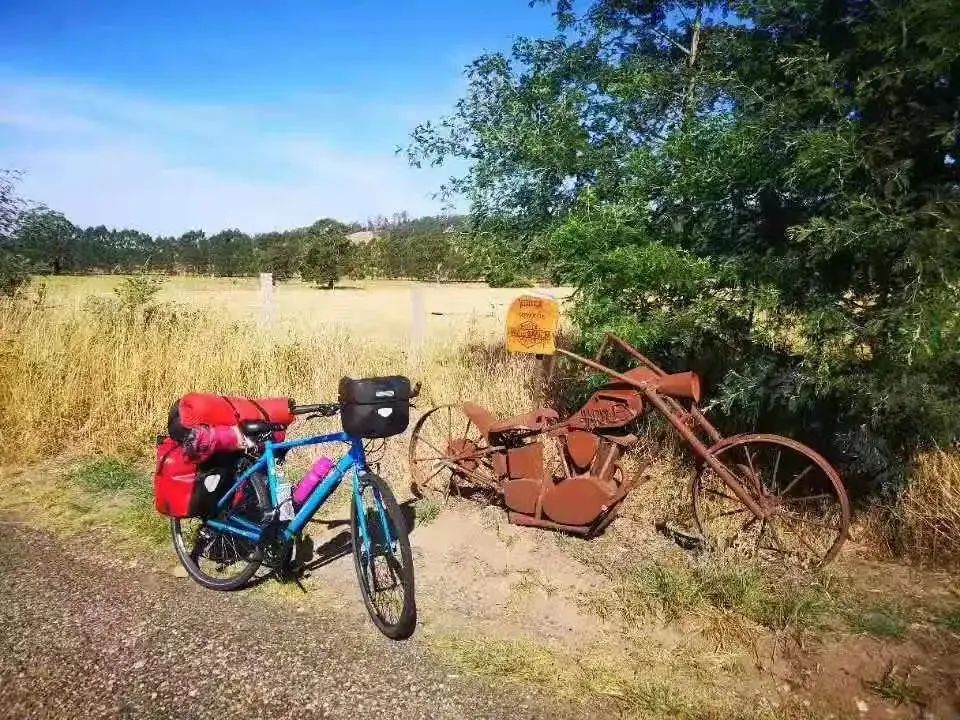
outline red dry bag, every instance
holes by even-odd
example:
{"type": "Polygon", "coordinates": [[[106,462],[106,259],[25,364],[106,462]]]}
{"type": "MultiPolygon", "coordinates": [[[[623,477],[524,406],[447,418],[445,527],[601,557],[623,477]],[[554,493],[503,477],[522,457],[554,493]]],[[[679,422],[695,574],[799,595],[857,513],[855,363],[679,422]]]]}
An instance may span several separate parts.
{"type": "Polygon", "coordinates": [[[201,425],[216,426],[237,425],[243,421],[256,420],[265,420],[286,427],[294,421],[290,399],[282,397],[262,398],[257,399],[204,393],[189,393],[176,402],[170,412],[168,423],[168,430],[171,437],[182,443],[190,430],[201,425]]]}

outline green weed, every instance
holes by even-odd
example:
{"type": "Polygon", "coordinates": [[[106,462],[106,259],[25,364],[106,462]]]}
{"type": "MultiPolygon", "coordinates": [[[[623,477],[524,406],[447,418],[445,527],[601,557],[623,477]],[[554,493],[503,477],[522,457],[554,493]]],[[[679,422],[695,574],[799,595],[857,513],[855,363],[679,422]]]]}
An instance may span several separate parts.
{"type": "Polygon", "coordinates": [[[169,540],[169,525],[167,520],[154,510],[152,486],[148,477],[134,464],[127,460],[110,456],[94,459],[84,463],[68,474],[69,479],[76,485],[81,494],[72,503],[73,510],[86,517],[85,523],[102,524],[122,528],[124,533],[140,542],[145,541],[149,544],[163,544],[169,540]]]}
{"type": "Polygon", "coordinates": [[[936,619],[938,624],[951,631],[960,633],[960,609],[955,609],[949,611],[941,612],[936,619]]]}
{"type": "Polygon", "coordinates": [[[164,544],[170,541],[170,525],[167,519],[156,512],[153,506],[152,498],[144,498],[140,496],[132,496],[130,501],[117,509],[116,513],[112,519],[115,524],[120,525],[128,530],[136,537],[158,545],[164,544]]]}
{"type": "Polygon", "coordinates": [[[656,665],[625,663],[622,658],[608,655],[599,646],[575,655],[526,641],[509,641],[475,637],[442,635],[430,638],[428,648],[446,664],[472,675],[520,685],[534,685],[563,700],[580,702],[591,709],[591,714],[615,716],[629,719],[672,720],[784,720],[802,717],[791,709],[754,707],[752,702],[721,694],[700,680],[674,668],[665,669],[656,665]]]}
{"type": "Polygon", "coordinates": [[[924,702],[924,697],[921,691],[909,683],[909,673],[902,677],[898,676],[896,666],[890,665],[879,681],[865,683],[866,687],[879,696],[891,701],[898,705],[909,704],[920,704],[924,702]]]}
{"type": "Polygon", "coordinates": [[[124,490],[138,492],[150,492],[149,480],[130,462],[123,459],[108,456],[95,459],[85,463],[70,473],[69,478],[87,489],[102,492],[114,492],[124,490]]]}
{"type": "MultiPolygon", "coordinates": [[[[716,611],[736,613],[756,623],[774,630],[799,629],[816,629],[822,626],[835,609],[837,604],[828,579],[812,576],[786,576],[772,574],[752,565],[717,563],[698,565],[649,563],[621,577],[613,593],[613,607],[626,619],[635,621],[651,613],[659,614],[669,621],[677,620],[684,615],[716,611]]],[[[601,599],[593,605],[609,608],[610,604],[601,599]]]]}
{"type": "Polygon", "coordinates": [[[885,638],[901,638],[907,631],[907,621],[904,611],[900,606],[890,603],[875,603],[866,607],[854,607],[849,614],[850,625],[854,630],[885,638]]]}
{"type": "Polygon", "coordinates": [[[414,512],[417,525],[426,525],[434,521],[440,514],[442,507],[438,502],[424,498],[417,501],[414,505],[414,512]]]}

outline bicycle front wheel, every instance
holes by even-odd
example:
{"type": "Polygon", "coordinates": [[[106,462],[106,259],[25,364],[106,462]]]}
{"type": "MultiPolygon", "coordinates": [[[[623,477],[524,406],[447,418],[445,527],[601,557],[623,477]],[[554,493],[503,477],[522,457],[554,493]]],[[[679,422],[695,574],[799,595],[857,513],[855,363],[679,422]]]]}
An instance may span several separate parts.
{"type": "Polygon", "coordinates": [[[413,634],[416,624],[416,608],[414,596],[414,570],[406,523],[391,489],[383,479],[368,472],[359,478],[359,493],[355,493],[351,508],[351,531],[355,567],[364,603],[373,622],[384,635],[395,640],[405,639],[413,634]]]}

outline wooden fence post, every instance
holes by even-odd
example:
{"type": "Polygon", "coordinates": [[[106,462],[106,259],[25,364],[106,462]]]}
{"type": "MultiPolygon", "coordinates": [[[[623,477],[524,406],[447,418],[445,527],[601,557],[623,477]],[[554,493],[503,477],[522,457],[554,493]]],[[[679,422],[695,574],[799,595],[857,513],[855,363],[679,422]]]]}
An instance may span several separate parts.
{"type": "Polygon", "coordinates": [[[273,304],[274,291],[273,278],[272,273],[259,273],[259,286],[261,299],[262,319],[264,326],[268,327],[272,327],[274,323],[274,302],[273,304]]]}
{"type": "Polygon", "coordinates": [[[422,287],[418,284],[414,284],[411,290],[410,301],[410,341],[411,351],[418,353],[423,347],[425,336],[425,313],[422,287]]]}

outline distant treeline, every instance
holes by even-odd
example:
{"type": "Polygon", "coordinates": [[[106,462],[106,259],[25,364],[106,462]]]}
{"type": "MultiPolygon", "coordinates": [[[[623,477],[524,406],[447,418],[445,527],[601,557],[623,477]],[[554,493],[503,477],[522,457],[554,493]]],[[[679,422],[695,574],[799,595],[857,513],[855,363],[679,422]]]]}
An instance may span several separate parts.
{"type": "Polygon", "coordinates": [[[211,235],[196,229],[177,236],[154,236],[138,230],[109,228],[103,225],[83,228],[75,225],[62,214],[45,208],[22,211],[7,248],[27,260],[31,271],[38,274],[155,272],[242,276],[271,271],[280,280],[299,276],[329,285],[341,276],[457,280],[475,279],[480,276],[458,249],[458,240],[464,226],[463,218],[455,216],[410,218],[405,212],[352,226],[326,217],[308,226],[251,235],[236,229],[226,229],[211,235]],[[367,230],[358,237],[353,234],[367,230]]]}

